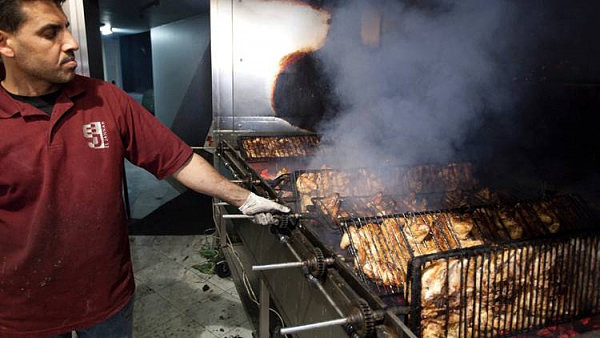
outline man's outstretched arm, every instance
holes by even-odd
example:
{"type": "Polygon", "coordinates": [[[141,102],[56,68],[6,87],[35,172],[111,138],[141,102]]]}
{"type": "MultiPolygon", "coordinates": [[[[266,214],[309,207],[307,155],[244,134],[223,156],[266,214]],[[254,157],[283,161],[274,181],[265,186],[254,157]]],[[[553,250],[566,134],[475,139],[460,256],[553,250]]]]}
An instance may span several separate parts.
{"type": "Polygon", "coordinates": [[[245,215],[255,215],[266,214],[266,216],[255,217],[255,222],[262,224],[274,222],[271,216],[271,212],[281,212],[288,213],[290,209],[282,205],[256,195],[245,189],[231,182],[226,178],[217,172],[212,165],[199,155],[195,154],[172,176],[187,187],[197,192],[215,197],[239,208],[245,215]]]}

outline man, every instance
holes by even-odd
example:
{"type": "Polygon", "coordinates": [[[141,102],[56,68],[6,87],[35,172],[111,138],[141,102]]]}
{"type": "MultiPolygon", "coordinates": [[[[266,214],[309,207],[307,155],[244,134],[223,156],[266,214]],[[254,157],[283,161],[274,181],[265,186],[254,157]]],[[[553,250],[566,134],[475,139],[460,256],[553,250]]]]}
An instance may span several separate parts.
{"type": "Polygon", "coordinates": [[[79,47],[68,29],[68,21],[61,8],[61,0],[0,0],[0,54],[6,70],[0,89],[0,337],[70,337],[71,330],[76,330],[80,337],[131,337],[131,304],[134,288],[126,225],[121,195],[122,165],[125,158],[151,172],[160,179],[171,176],[195,191],[217,197],[239,208],[245,215],[254,215],[255,222],[266,225],[274,221],[271,211],[289,212],[288,208],[253,194],[231,183],[155,119],[134,100],[111,84],[75,75],[77,64],[73,54],[79,47]]]}

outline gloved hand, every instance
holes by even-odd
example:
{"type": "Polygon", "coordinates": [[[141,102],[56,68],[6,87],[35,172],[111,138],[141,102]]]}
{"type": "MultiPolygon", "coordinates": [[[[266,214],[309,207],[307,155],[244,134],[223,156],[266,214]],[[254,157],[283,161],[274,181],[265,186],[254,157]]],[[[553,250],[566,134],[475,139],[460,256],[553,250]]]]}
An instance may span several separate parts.
{"type": "Polygon", "coordinates": [[[239,210],[245,215],[255,216],[253,220],[256,224],[265,225],[276,224],[277,221],[270,212],[276,211],[284,213],[290,212],[289,208],[265,198],[259,196],[251,192],[242,206],[239,207],[239,210]]]}

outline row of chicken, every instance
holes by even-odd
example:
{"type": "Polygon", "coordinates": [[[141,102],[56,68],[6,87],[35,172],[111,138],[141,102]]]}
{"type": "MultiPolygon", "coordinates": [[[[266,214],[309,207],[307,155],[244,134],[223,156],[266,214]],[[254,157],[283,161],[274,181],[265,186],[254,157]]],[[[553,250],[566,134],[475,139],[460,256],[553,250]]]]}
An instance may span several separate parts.
{"type": "MultiPolygon", "coordinates": [[[[377,194],[389,196],[393,195],[397,196],[402,195],[402,200],[395,204],[405,211],[425,210],[425,203],[419,195],[436,192],[455,192],[447,194],[446,199],[452,206],[467,205],[471,196],[464,195],[461,191],[474,189],[475,181],[471,174],[471,165],[467,163],[451,163],[444,166],[428,165],[409,167],[394,167],[379,169],[334,170],[324,167],[319,170],[307,171],[298,175],[295,182],[301,211],[305,212],[308,206],[313,205],[313,199],[334,196],[334,194],[345,197],[368,197],[377,194]]],[[[482,192],[481,197],[485,197],[482,192]]]]}
{"type": "Polygon", "coordinates": [[[385,216],[357,218],[343,221],[340,225],[344,230],[339,244],[342,250],[349,250],[354,259],[355,268],[378,285],[402,288],[411,257],[477,246],[485,243],[494,244],[538,237],[559,232],[563,224],[563,231],[573,230],[585,225],[580,216],[575,213],[574,201],[564,196],[560,196],[550,200],[523,202],[513,206],[495,206],[481,207],[468,211],[463,210],[420,213],[408,213],[385,216]]]}
{"type": "Polygon", "coordinates": [[[377,222],[367,222],[363,224],[345,224],[345,230],[340,241],[340,249],[349,250],[354,259],[355,268],[376,284],[385,287],[389,287],[401,290],[404,286],[411,257],[475,246],[483,244],[483,240],[473,231],[474,224],[470,216],[452,213],[434,213],[436,214],[408,215],[376,219],[377,222]]]}
{"type": "Polygon", "coordinates": [[[326,216],[328,221],[335,224],[344,219],[362,217],[391,215],[409,212],[419,212],[430,210],[451,209],[469,206],[480,205],[487,205],[499,202],[499,198],[487,188],[470,192],[452,191],[441,194],[432,194],[425,196],[412,193],[401,195],[387,195],[380,191],[370,196],[364,197],[343,197],[338,193],[334,193],[322,198],[312,198],[311,201],[319,209],[322,214],[326,216]]]}
{"type": "Polygon", "coordinates": [[[534,326],[546,326],[549,320],[566,317],[573,318],[590,309],[595,312],[600,311],[600,237],[571,239],[567,242],[554,242],[550,244],[491,250],[487,253],[464,258],[456,257],[427,262],[421,273],[421,337],[491,337],[527,330],[534,326]]]}
{"type": "Polygon", "coordinates": [[[443,166],[434,164],[409,167],[402,173],[404,182],[408,191],[412,191],[417,193],[442,191],[463,190],[470,189],[476,186],[477,182],[472,173],[472,165],[469,163],[450,163],[443,166]]]}
{"type": "Polygon", "coordinates": [[[311,135],[305,136],[265,136],[242,138],[241,147],[247,159],[254,160],[262,159],[283,158],[305,156],[313,154],[320,142],[320,140],[317,136],[311,135]]]}

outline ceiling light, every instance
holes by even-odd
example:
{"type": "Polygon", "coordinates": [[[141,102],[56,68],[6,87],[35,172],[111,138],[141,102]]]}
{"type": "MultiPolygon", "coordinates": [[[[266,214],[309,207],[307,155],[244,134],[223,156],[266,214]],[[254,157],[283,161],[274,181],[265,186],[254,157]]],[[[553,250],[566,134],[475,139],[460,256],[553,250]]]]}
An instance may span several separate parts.
{"type": "Polygon", "coordinates": [[[100,31],[102,35],[109,35],[113,33],[112,28],[110,24],[104,24],[100,27],[100,31]]]}

